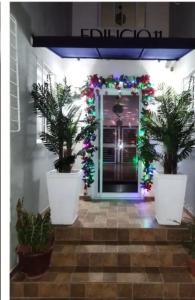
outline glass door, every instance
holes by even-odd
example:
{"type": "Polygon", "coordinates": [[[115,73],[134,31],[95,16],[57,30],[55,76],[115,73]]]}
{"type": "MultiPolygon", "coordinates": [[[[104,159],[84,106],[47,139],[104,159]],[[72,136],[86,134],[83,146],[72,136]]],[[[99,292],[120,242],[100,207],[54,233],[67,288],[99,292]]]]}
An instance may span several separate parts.
{"type": "Polygon", "coordinates": [[[127,91],[121,92],[121,94],[111,94],[109,90],[109,93],[103,93],[100,100],[100,109],[101,113],[100,122],[100,165],[99,192],[101,197],[125,198],[131,195],[137,197],[139,196],[139,169],[137,155],[137,146],[136,148],[139,125],[139,96],[132,96],[127,94],[127,91]]]}

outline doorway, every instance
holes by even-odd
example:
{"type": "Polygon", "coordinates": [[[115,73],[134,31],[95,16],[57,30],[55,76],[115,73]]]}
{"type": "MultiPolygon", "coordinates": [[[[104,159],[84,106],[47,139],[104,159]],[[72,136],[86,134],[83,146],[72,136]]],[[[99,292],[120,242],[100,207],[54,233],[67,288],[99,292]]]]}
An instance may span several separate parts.
{"type": "Polygon", "coordinates": [[[140,100],[140,95],[131,95],[126,91],[120,90],[120,92],[116,91],[106,90],[101,92],[100,99],[100,148],[99,167],[100,171],[99,178],[99,192],[102,197],[111,197],[115,198],[128,197],[131,195],[135,197],[139,195],[139,168],[137,156],[137,139],[139,127],[140,100]]]}

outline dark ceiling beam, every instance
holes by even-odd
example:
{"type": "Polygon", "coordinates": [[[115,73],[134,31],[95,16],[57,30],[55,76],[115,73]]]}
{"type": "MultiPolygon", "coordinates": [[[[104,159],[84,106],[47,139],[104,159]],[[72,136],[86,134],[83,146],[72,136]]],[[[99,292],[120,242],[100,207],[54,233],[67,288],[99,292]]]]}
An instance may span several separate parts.
{"type": "Polygon", "coordinates": [[[195,49],[195,38],[116,38],[110,37],[111,38],[106,38],[92,37],[94,38],[86,37],[76,37],[70,36],[72,37],[62,36],[32,36],[32,47],[57,47],[80,48],[155,48],[186,49],[195,49]]]}

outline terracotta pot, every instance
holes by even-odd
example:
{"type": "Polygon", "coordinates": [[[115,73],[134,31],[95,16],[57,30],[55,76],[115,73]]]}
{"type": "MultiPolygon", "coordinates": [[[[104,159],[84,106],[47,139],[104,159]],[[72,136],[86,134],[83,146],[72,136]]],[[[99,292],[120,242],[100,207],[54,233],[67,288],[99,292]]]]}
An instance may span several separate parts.
{"type": "Polygon", "coordinates": [[[49,250],[43,253],[29,254],[23,254],[19,252],[18,254],[19,260],[19,267],[20,271],[24,272],[27,276],[31,277],[40,275],[42,274],[49,268],[51,256],[53,248],[53,245],[49,250]]]}
{"type": "Polygon", "coordinates": [[[195,276],[195,258],[191,258],[190,261],[190,266],[192,275],[195,276]]]}

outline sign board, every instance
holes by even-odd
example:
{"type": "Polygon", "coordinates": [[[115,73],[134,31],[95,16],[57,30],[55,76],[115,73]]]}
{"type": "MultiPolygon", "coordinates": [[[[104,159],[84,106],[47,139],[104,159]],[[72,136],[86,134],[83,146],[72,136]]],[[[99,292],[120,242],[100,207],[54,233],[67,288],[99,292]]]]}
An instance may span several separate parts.
{"type": "Polygon", "coordinates": [[[152,31],[147,30],[149,29],[140,29],[140,30],[124,28],[125,29],[108,29],[90,28],[92,29],[86,28],[82,28],[81,31],[81,36],[82,38],[87,37],[94,38],[92,37],[111,38],[111,37],[118,38],[162,38],[162,31],[156,31],[158,30],[152,31]]]}

